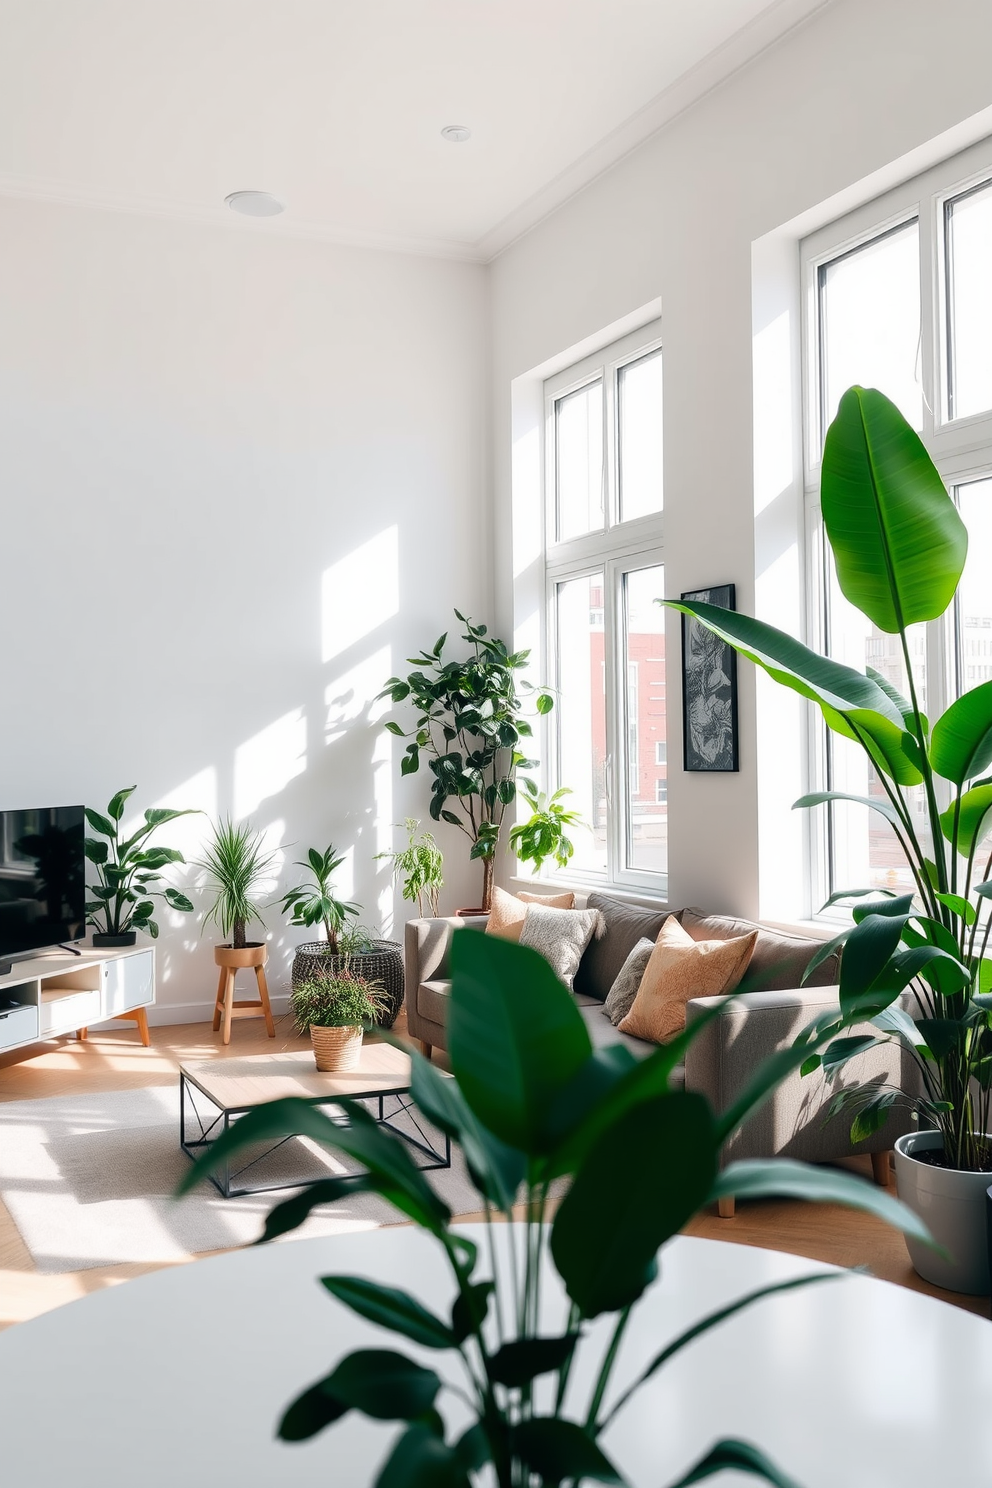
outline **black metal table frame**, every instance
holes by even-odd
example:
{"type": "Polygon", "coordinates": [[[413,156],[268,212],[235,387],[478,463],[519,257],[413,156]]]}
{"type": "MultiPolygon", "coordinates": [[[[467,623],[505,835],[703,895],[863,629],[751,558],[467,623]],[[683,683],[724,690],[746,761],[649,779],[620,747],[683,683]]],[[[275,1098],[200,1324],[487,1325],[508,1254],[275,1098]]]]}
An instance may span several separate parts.
{"type": "MultiPolygon", "coordinates": [[[[422,1125],[417,1108],[409,1097],[409,1086],[400,1086],[392,1089],[333,1096],[302,1097],[310,1106],[340,1106],[343,1099],[378,1103],[377,1122],[399,1136],[427,1160],[416,1164],[422,1172],[444,1169],[451,1167],[451,1143],[447,1134],[443,1134],[443,1150],[439,1150],[422,1125]],[[405,1115],[419,1134],[420,1139],[395,1124],[397,1116],[405,1115]],[[388,1113],[384,1107],[387,1100],[396,1101],[396,1106],[388,1113]]],[[[194,1161],[241,1117],[265,1102],[259,1102],[225,1109],[184,1069],[180,1069],[180,1145],[183,1152],[194,1161]],[[193,1092],[198,1092],[218,1114],[212,1119],[200,1115],[193,1092]],[[191,1140],[187,1138],[187,1104],[192,1112],[199,1129],[199,1136],[191,1140]]],[[[303,1187],[312,1180],[303,1178],[294,1181],[233,1187],[233,1183],[288,1142],[297,1140],[297,1135],[288,1135],[232,1173],[229,1159],[224,1162],[219,1178],[214,1172],[208,1176],[223,1198],[231,1198],[303,1187]]],[[[345,1178],[361,1176],[360,1172],[340,1175],[345,1178]]],[[[348,1119],[342,1114],[339,1119],[343,1125],[348,1119]]]]}

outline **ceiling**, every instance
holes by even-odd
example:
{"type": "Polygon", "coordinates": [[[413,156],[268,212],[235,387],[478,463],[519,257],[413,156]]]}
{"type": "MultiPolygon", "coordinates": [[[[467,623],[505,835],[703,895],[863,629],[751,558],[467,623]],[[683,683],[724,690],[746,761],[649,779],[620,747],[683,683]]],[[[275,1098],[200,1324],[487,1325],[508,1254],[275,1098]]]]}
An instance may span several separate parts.
{"type": "Polygon", "coordinates": [[[84,0],[0,0],[0,194],[202,219],[232,220],[222,199],[235,189],[269,190],[287,203],[283,217],[244,224],[245,229],[486,260],[686,105],[828,0],[84,0]],[[446,124],[467,124],[473,137],[465,144],[448,144],[439,133],[446,124]]]}

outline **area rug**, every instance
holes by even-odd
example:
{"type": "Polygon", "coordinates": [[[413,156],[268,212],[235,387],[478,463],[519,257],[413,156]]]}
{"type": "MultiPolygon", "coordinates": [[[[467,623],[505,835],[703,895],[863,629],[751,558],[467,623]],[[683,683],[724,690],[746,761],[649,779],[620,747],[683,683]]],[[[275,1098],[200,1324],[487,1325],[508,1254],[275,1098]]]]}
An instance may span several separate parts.
{"type": "MultiPolygon", "coordinates": [[[[208,1183],[178,1201],[171,1195],[191,1164],[178,1145],[179,1099],[177,1084],[129,1091],[0,1103],[0,1195],[41,1273],[55,1274],[127,1262],[173,1262],[194,1254],[252,1243],[260,1235],[266,1213],[289,1192],[225,1199],[208,1183]]],[[[361,1194],[318,1209],[294,1236],[312,1236],[375,1228],[402,1219],[392,1207],[375,1196],[361,1194]]],[[[263,1176],[270,1181],[305,1181],[347,1173],[349,1167],[314,1144],[295,1139],[270,1158],[263,1176]]],[[[452,1168],[427,1175],[454,1213],[472,1213],[480,1206],[457,1149],[452,1152],[452,1168]]]]}

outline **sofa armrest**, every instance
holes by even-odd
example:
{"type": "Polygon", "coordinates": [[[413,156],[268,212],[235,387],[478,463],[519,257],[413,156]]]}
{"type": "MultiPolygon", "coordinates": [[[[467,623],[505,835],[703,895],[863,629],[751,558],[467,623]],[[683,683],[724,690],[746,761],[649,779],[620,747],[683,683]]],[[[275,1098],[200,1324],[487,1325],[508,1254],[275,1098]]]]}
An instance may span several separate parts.
{"type": "MultiPolygon", "coordinates": [[[[911,1091],[915,1088],[908,1060],[896,1042],[887,1042],[849,1061],[835,1081],[828,1083],[820,1070],[804,1077],[796,1070],[778,1085],[766,1101],[728,1140],[721,1161],[784,1155],[808,1161],[833,1161],[856,1152],[874,1152],[889,1149],[898,1135],[913,1128],[907,1107],[897,1106],[879,1131],[855,1148],[850,1141],[851,1112],[830,1116],[829,1107],[840,1086],[881,1084],[911,1091]]],[[[817,1016],[839,1007],[839,988],[827,986],[747,994],[735,999],[699,998],[687,1003],[687,1027],[713,1007],[720,1009],[687,1049],[685,1088],[705,1095],[716,1112],[725,1111],[741,1093],[760,1064],[776,1051],[791,1047],[797,1037],[817,1016]]],[[[866,1023],[845,1030],[845,1036],[878,1032],[866,1023]]]]}
{"type": "Polygon", "coordinates": [[[487,916],[470,916],[445,918],[415,919],[407,922],[405,930],[405,995],[409,1006],[415,1002],[416,991],[422,982],[444,979],[449,976],[449,955],[451,939],[456,930],[463,927],[484,928],[487,922],[487,916]]]}

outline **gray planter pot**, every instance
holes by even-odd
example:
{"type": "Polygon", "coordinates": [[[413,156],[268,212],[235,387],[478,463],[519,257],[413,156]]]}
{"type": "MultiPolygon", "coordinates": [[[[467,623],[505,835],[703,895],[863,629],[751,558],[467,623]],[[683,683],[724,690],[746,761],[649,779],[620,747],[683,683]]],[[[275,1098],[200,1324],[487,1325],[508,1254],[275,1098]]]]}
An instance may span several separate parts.
{"type": "Polygon", "coordinates": [[[991,1291],[985,1196],[992,1180],[989,1172],[971,1172],[931,1166],[912,1157],[915,1151],[942,1147],[942,1138],[938,1130],[908,1133],[895,1141],[895,1166],[898,1195],[926,1224],[937,1243],[948,1253],[944,1256],[908,1236],[907,1244],[913,1267],[925,1280],[950,1291],[987,1296],[991,1291]]]}

